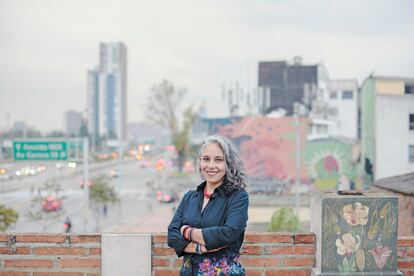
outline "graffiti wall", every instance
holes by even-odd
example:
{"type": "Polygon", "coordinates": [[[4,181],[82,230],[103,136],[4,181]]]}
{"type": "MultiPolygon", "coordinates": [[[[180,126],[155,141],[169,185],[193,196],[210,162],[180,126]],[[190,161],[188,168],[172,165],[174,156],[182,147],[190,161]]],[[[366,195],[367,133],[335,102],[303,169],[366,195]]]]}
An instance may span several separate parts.
{"type": "Polygon", "coordinates": [[[339,140],[340,139],[331,138],[327,139],[320,139],[312,141],[308,141],[305,152],[306,160],[306,168],[309,177],[316,187],[323,190],[342,189],[349,189],[355,180],[356,176],[356,169],[353,163],[352,157],[353,143],[339,140]]]}
{"type": "MultiPolygon", "coordinates": [[[[306,147],[307,125],[309,119],[301,118],[296,122],[294,118],[289,117],[281,118],[276,118],[256,117],[250,116],[232,124],[219,127],[217,134],[226,136],[230,138],[239,146],[242,159],[245,163],[248,175],[255,178],[268,178],[280,180],[293,179],[296,174],[296,157],[297,151],[296,138],[296,134],[299,133],[299,142],[300,154],[306,147]]],[[[302,168],[300,175],[303,182],[308,179],[305,166],[301,166],[302,168]]],[[[304,164],[305,157],[300,155],[301,164],[304,164]]]]}
{"type": "Polygon", "coordinates": [[[307,141],[307,128],[309,121],[308,117],[296,119],[292,117],[272,118],[257,116],[248,116],[230,124],[218,126],[215,134],[223,135],[232,139],[238,146],[249,176],[258,179],[266,179],[281,180],[293,182],[296,177],[296,163],[297,153],[300,160],[300,177],[302,183],[313,183],[318,189],[327,190],[334,190],[340,188],[350,189],[355,183],[356,170],[353,164],[353,142],[332,138],[307,141]],[[297,145],[296,136],[299,132],[299,141],[297,145]]]}

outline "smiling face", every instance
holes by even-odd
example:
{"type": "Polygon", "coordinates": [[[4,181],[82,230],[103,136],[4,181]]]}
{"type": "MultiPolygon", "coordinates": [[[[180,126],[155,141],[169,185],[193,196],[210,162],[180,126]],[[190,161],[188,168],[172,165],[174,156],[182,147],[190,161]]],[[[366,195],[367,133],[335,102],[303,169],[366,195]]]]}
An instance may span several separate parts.
{"type": "Polygon", "coordinates": [[[222,149],[215,143],[211,143],[206,146],[200,157],[200,170],[202,175],[209,185],[217,186],[221,184],[223,180],[225,175],[226,163],[222,149]]]}

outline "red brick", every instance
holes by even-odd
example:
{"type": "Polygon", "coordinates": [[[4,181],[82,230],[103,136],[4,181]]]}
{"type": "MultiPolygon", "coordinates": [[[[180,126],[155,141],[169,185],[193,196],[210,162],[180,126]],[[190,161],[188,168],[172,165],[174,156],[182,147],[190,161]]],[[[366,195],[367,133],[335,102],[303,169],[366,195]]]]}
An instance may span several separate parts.
{"type": "Polygon", "coordinates": [[[153,234],[152,237],[152,243],[167,243],[167,237],[165,233],[164,234],[162,233],[156,233],[158,234],[153,234]]]}
{"type": "Polygon", "coordinates": [[[414,276],[414,271],[403,271],[405,276],[414,276]]]}
{"type": "Polygon", "coordinates": [[[177,270],[162,270],[156,269],[155,271],[154,269],[154,274],[152,275],[157,276],[177,276],[179,275],[179,271],[177,270]]]}
{"type": "Polygon", "coordinates": [[[30,249],[29,247],[15,247],[17,248],[9,247],[0,247],[0,254],[17,255],[26,255],[31,254],[30,249]]]}
{"type": "Polygon", "coordinates": [[[53,266],[53,262],[50,260],[45,260],[25,259],[19,260],[12,259],[8,260],[4,260],[4,266],[7,267],[49,267],[49,268],[53,266]]]}
{"type": "Polygon", "coordinates": [[[398,268],[414,268],[414,261],[398,261],[398,268]]]}
{"type": "Polygon", "coordinates": [[[99,259],[62,259],[60,260],[59,261],[59,267],[65,268],[68,267],[100,267],[101,265],[101,260],[99,259]]]}
{"type": "Polygon", "coordinates": [[[29,272],[0,272],[0,276],[29,276],[29,272]]]}
{"type": "Polygon", "coordinates": [[[262,276],[263,271],[261,270],[256,270],[246,269],[246,275],[251,276],[262,276]]]}
{"type": "Polygon", "coordinates": [[[82,276],[85,274],[82,272],[35,272],[34,271],[33,276],[82,276]]]}
{"type": "Polygon", "coordinates": [[[397,250],[397,256],[398,258],[402,258],[406,256],[406,251],[404,250],[399,250],[401,249],[397,250]]]}
{"type": "Polygon", "coordinates": [[[101,248],[90,248],[89,251],[89,255],[101,255],[101,248]]]}
{"type": "Polygon", "coordinates": [[[262,248],[264,247],[260,246],[248,245],[244,245],[241,250],[241,254],[248,255],[261,255],[263,251],[262,248]]]}
{"type": "Polygon", "coordinates": [[[169,267],[171,262],[170,259],[166,259],[152,258],[152,266],[158,266],[169,267]]]}
{"type": "Polygon", "coordinates": [[[310,274],[310,270],[304,269],[306,270],[278,270],[266,271],[266,276],[309,276],[310,274]]]}
{"type": "Polygon", "coordinates": [[[266,247],[266,251],[265,249],[266,254],[271,255],[276,255],[280,254],[282,255],[289,254],[293,254],[294,250],[294,246],[276,246],[274,247],[266,247]]]}
{"type": "Polygon", "coordinates": [[[176,259],[174,262],[173,266],[176,267],[181,267],[182,266],[183,260],[182,258],[178,258],[180,259],[176,259]]]}
{"type": "Polygon", "coordinates": [[[414,257],[414,249],[412,250],[410,250],[406,251],[404,255],[410,257],[414,257]]]}
{"type": "Polygon", "coordinates": [[[313,234],[295,234],[295,243],[315,243],[315,235],[313,234]]]}
{"type": "Polygon", "coordinates": [[[87,254],[89,250],[86,248],[82,248],[70,247],[72,248],[66,247],[37,247],[39,248],[34,248],[34,254],[39,255],[83,255],[87,254]]]}
{"type": "Polygon", "coordinates": [[[411,237],[404,236],[402,237],[398,237],[397,246],[398,247],[414,247],[414,237],[410,236],[411,237]]]}
{"type": "Polygon", "coordinates": [[[276,258],[272,257],[262,257],[258,258],[246,257],[242,256],[241,258],[241,262],[244,267],[256,268],[259,267],[269,267],[278,266],[280,262],[280,260],[276,258]]]}
{"type": "Polygon", "coordinates": [[[279,243],[293,243],[294,239],[293,235],[291,234],[276,233],[274,234],[258,233],[254,233],[252,234],[247,234],[245,237],[245,242],[267,242],[272,243],[270,242],[279,243]]]}
{"type": "Polygon", "coordinates": [[[70,235],[70,242],[73,243],[100,243],[101,241],[101,235],[96,235],[97,234],[93,235],[70,235]]]}
{"type": "Polygon", "coordinates": [[[8,234],[0,234],[0,242],[5,242],[9,241],[10,238],[8,234]]]}
{"type": "Polygon", "coordinates": [[[287,266],[313,266],[315,263],[315,259],[311,258],[285,258],[284,261],[284,265],[287,266]]]}
{"type": "Polygon", "coordinates": [[[174,249],[170,248],[153,248],[153,250],[152,254],[156,256],[168,256],[175,255],[175,253],[174,249]]]}
{"type": "Polygon", "coordinates": [[[60,243],[62,243],[66,242],[66,235],[58,234],[19,234],[17,235],[16,236],[16,241],[19,242],[35,243],[40,242],[60,243]]]}
{"type": "Polygon", "coordinates": [[[295,246],[294,249],[294,254],[303,255],[315,255],[315,247],[298,246],[295,246]]]}

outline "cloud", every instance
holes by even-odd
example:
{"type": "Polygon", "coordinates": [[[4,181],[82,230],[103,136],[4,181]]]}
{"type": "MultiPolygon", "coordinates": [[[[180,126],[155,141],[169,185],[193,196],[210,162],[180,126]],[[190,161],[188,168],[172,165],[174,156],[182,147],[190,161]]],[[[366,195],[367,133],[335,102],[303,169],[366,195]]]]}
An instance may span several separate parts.
{"type": "Polygon", "coordinates": [[[411,12],[414,7],[413,1],[329,1],[325,0],[307,1],[302,0],[284,1],[217,1],[160,1],[100,1],[96,0],[84,1],[53,0],[27,1],[0,1],[0,61],[0,129],[6,125],[5,112],[12,112],[11,120],[23,120],[25,113],[30,112],[28,123],[42,130],[63,128],[63,113],[69,109],[84,111],[86,100],[86,71],[99,64],[99,42],[123,41],[128,47],[128,117],[131,122],[144,119],[139,106],[144,103],[152,85],[165,77],[177,84],[188,88],[188,102],[200,103],[205,100],[210,115],[227,115],[220,95],[223,84],[230,86],[238,82],[245,89],[254,87],[257,81],[257,61],[262,60],[287,60],[299,54],[307,64],[323,62],[333,78],[356,78],[361,80],[373,70],[382,74],[409,76],[412,72],[413,57],[411,53],[414,42],[410,29],[414,22],[411,12]]]}

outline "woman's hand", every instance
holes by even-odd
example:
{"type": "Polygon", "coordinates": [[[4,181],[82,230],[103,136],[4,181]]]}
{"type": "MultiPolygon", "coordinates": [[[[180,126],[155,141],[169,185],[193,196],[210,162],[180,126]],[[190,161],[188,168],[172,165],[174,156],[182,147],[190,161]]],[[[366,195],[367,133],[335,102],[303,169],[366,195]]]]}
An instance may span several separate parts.
{"type": "Polygon", "coordinates": [[[187,227],[191,227],[188,225],[182,225],[180,228],[180,232],[183,236],[184,233],[184,231],[187,227]]]}
{"type": "MultiPolygon", "coordinates": [[[[195,242],[190,242],[184,250],[184,252],[189,253],[197,253],[196,250],[197,243],[195,242]]],[[[215,249],[207,251],[206,247],[204,245],[200,244],[201,252],[202,254],[206,253],[210,253],[218,251],[224,248],[226,247],[222,247],[215,249]]]]}

